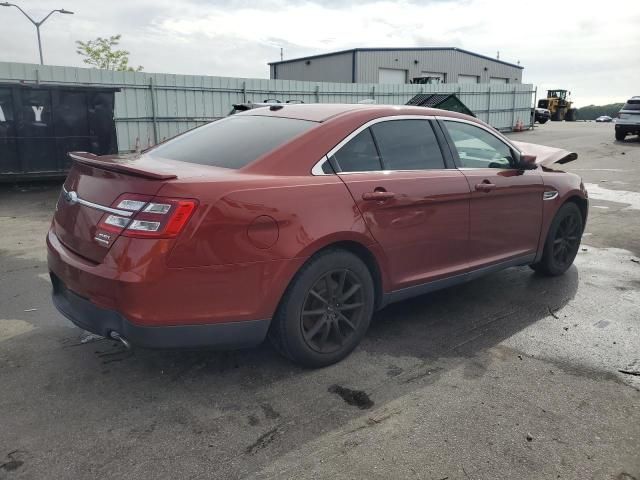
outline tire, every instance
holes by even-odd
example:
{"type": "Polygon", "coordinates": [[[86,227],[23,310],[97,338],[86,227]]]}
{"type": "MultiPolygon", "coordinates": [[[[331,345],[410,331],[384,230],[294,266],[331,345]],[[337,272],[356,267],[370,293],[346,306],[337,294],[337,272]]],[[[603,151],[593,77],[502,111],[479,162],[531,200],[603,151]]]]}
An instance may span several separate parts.
{"type": "Polygon", "coordinates": [[[563,274],[573,263],[578,251],[583,231],[583,220],[581,212],[578,206],[572,202],[567,202],[558,211],[549,229],[545,243],[541,260],[537,263],[530,265],[532,269],[542,274],[550,276],[557,276],[563,274]]]}
{"type": "Polygon", "coordinates": [[[565,121],[569,121],[572,122],[576,121],[577,115],[577,110],[575,109],[569,109],[566,114],[565,117],[565,121]]]}
{"type": "Polygon", "coordinates": [[[543,124],[544,124],[549,120],[546,118],[542,119],[541,118],[538,122],[538,123],[543,124]]]}
{"type": "Polygon", "coordinates": [[[278,351],[295,363],[305,367],[318,368],[330,365],[344,359],[359,344],[368,329],[374,309],[375,299],[374,283],[369,269],[362,260],[350,252],[339,249],[330,249],[313,256],[300,270],[291,282],[284,295],[273,319],[269,333],[269,339],[278,351]]]}
{"type": "Polygon", "coordinates": [[[616,130],[615,133],[615,139],[618,141],[624,141],[626,136],[626,134],[624,131],[616,130]]]}
{"type": "Polygon", "coordinates": [[[557,109],[551,116],[551,121],[562,121],[561,113],[559,109],[557,109]]]}

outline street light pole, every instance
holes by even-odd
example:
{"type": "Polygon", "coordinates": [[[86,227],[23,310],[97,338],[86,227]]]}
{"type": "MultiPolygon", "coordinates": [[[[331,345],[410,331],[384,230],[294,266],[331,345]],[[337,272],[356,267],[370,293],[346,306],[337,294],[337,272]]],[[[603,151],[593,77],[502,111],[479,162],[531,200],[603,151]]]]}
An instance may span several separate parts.
{"type": "Polygon", "coordinates": [[[12,6],[16,8],[36,27],[38,44],[39,52],[40,64],[43,65],[43,57],[40,32],[40,27],[52,14],[57,12],[63,14],[73,14],[74,12],[63,9],[57,9],[53,10],[47,14],[40,22],[36,21],[30,16],[18,5],[7,2],[1,2],[0,6],[8,7],[12,6]]]}
{"type": "Polygon", "coordinates": [[[38,24],[36,24],[37,37],[38,43],[39,52],[40,64],[44,66],[43,57],[41,41],[40,30],[40,25],[38,24]]]}

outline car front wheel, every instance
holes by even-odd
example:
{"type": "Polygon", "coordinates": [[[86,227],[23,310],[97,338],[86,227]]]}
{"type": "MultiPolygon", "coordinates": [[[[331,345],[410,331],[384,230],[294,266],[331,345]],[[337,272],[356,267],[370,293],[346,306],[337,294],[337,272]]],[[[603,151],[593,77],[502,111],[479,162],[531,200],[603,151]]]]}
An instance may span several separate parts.
{"type": "Polygon", "coordinates": [[[563,274],[572,264],[577,254],[581,240],[583,229],[583,220],[581,212],[578,206],[574,202],[570,202],[563,205],[558,211],[549,229],[545,243],[542,257],[540,261],[531,265],[531,268],[537,272],[551,276],[555,276],[563,274]]]}
{"type": "Polygon", "coordinates": [[[275,348],[295,363],[306,367],[317,368],[327,366],[343,359],[357,346],[367,331],[374,309],[375,291],[372,277],[368,268],[362,260],[348,251],[335,249],[322,252],[313,257],[304,265],[291,282],[272,321],[269,337],[275,348]]]}
{"type": "Polygon", "coordinates": [[[624,131],[617,131],[616,130],[615,135],[616,140],[620,141],[624,141],[626,134],[624,131]]]}

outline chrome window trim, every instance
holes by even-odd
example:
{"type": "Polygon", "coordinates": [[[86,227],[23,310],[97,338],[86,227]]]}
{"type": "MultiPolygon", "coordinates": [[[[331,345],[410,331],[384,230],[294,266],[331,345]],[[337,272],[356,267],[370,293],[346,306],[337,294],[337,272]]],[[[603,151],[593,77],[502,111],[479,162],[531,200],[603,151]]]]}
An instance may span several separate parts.
{"type": "Polygon", "coordinates": [[[335,173],[326,173],[323,171],[323,167],[326,162],[328,162],[328,156],[325,155],[321,160],[314,165],[311,171],[312,175],[316,176],[329,175],[335,175],[335,173]]]}
{"type": "Polygon", "coordinates": [[[499,167],[501,168],[495,167],[459,167],[461,168],[457,168],[457,170],[462,171],[481,171],[485,172],[489,170],[490,171],[499,171],[510,170],[514,170],[517,168],[511,167],[499,167]]]}
{"type": "MultiPolygon", "coordinates": [[[[321,170],[325,162],[328,162],[329,158],[340,150],[348,142],[364,130],[375,124],[388,121],[401,120],[423,120],[427,121],[436,119],[438,117],[431,115],[394,115],[381,117],[371,120],[359,127],[348,135],[325,155],[312,167],[311,172],[313,176],[328,175],[335,175],[335,173],[325,173],[321,170]]],[[[369,173],[380,172],[391,172],[391,170],[375,170],[371,171],[345,172],[340,172],[340,174],[369,173]]],[[[411,172],[427,170],[425,169],[417,169],[415,170],[400,170],[411,172]]],[[[437,169],[440,170],[446,170],[444,169],[437,169]]],[[[428,169],[432,170],[436,169],[428,169]]]]}
{"type": "Polygon", "coordinates": [[[363,171],[339,172],[339,175],[365,174],[386,174],[408,172],[406,173],[425,172],[452,171],[458,170],[453,168],[443,168],[441,169],[425,169],[403,170],[385,170],[363,171]]]}
{"type": "Polygon", "coordinates": [[[460,118],[454,117],[436,116],[435,119],[442,121],[451,121],[461,123],[465,123],[479,128],[485,131],[493,136],[498,140],[504,143],[512,149],[516,151],[520,156],[522,153],[516,146],[512,144],[510,140],[505,137],[503,138],[496,135],[497,131],[475,122],[460,118]]]}
{"type": "MultiPolygon", "coordinates": [[[[121,216],[128,217],[132,216],[136,212],[117,209],[109,207],[99,204],[88,201],[76,196],[74,203],[75,203],[91,208],[101,211],[114,214],[121,216]]],[[[63,185],[62,190],[66,202],[66,198],[69,193],[63,185]]]]}

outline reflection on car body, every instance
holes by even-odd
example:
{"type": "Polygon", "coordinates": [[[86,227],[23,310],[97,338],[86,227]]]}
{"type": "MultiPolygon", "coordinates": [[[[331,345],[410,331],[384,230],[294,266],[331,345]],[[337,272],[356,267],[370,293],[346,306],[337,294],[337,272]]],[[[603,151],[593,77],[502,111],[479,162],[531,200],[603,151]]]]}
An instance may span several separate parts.
{"type": "Polygon", "coordinates": [[[560,275],[570,267],[576,254],[587,217],[587,194],[579,177],[553,169],[553,164],[575,160],[577,154],[555,148],[512,141],[478,119],[451,112],[420,107],[371,105],[276,105],[249,109],[188,132],[139,154],[124,157],[71,153],[74,163],[62,192],[75,192],[76,203],[61,198],[47,237],[49,269],[54,287],[53,300],[58,309],[81,328],[147,348],[255,346],[268,337],[285,356],[302,365],[317,367],[335,363],[350,353],[365,335],[373,312],[385,305],[512,266],[527,265],[546,275],[560,275]]]}

